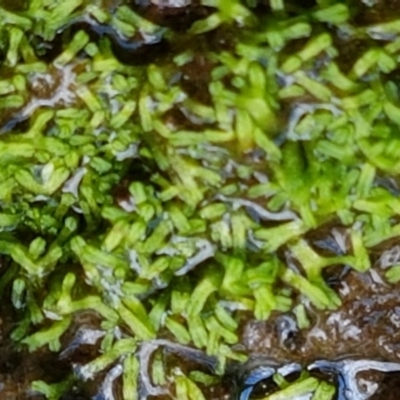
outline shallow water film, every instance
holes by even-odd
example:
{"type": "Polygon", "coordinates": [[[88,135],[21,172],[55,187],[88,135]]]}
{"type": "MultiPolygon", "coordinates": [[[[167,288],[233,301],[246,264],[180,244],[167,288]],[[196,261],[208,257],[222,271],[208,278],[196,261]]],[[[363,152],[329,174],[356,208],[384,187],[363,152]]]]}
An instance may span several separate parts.
{"type": "Polygon", "coordinates": [[[400,384],[400,2],[375,0],[328,1],[237,0],[0,0],[0,399],[5,400],[253,400],[397,400],[400,384]]]}

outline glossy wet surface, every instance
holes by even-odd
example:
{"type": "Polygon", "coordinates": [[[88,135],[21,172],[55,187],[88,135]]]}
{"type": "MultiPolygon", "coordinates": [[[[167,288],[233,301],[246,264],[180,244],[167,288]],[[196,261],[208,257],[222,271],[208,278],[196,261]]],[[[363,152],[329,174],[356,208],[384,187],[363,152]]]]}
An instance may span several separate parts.
{"type": "MultiPolygon", "coordinates": [[[[369,393],[364,399],[384,400],[388,398],[397,398],[396,392],[400,385],[400,372],[380,372],[368,370],[368,365],[375,360],[399,363],[400,359],[400,285],[389,285],[382,278],[382,270],[372,270],[366,273],[361,273],[341,267],[331,269],[330,280],[340,295],[343,305],[336,311],[317,311],[311,306],[306,306],[310,324],[309,328],[299,329],[294,314],[280,315],[276,314],[267,321],[260,322],[250,321],[244,326],[241,341],[249,352],[256,359],[261,356],[270,357],[283,365],[291,361],[297,361],[306,368],[313,364],[315,360],[365,360],[365,370],[355,375],[355,381],[361,392],[369,393]]],[[[329,371],[325,369],[325,379],[329,380],[329,371]]],[[[356,395],[348,399],[359,399],[356,395]]],[[[339,386],[337,378],[334,385],[339,386]]],[[[339,399],[346,399],[343,394],[339,399]]]]}
{"type": "MultiPolygon", "coordinates": [[[[68,377],[72,373],[71,363],[78,363],[93,357],[97,352],[97,346],[88,346],[70,347],[69,351],[62,353],[52,352],[46,346],[30,354],[26,348],[17,348],[10,336],[17,326],[18,317],[10,305],[3,304],[0,308],[0,399],[5,400],[43,400],[47,397],[34,391],[31,386],[33,381],[47,381],[51,383],[56,383],[68,377]]],[[[98,380],[85,382],[79,386],[74,386],[64,394],[60,400],[88,400],[95,396],[100,385],[98,380]]],[[[95,319],[93,315],[80,315],[75,322],[82,327],[94,326],[95,319]]],[[[72,342],[76,331],[76,326],[64,335],[66,343],[72,342]]]]}
{"type": "MultiPolygon", "coordinates": [[[[273,313],[267,321],[247,321],[241,328],[240,344],[235,347],[256,359],[268,359],[280,367],[297,361],[305,370],[317,360],[365,360],[364,367],[372,360],[387,362],[400,362],[400,284],[389,285],[384,278],[384,268],[396,264],[392,262],[378,261],[382,250],[377,252],[374,269],[362,274],[343,266],[328,267],[324,276],[329,286],[339,294],[343,304],[336,310],[321,311],[314,308],[305,297],[294,295],[296,304],[304,305],[309,323],[308,327],[299,328],[295,313],[273,313]]],[[[19,319],[7,304],[0,309],[0,398],[7,400],[43,399],[29,388],[32,381],[44,379],[50,383],[59,381],[72,372],[72,365],[86,362],[99,355],[98,347],[94,345],[73,347],[61,354],[49,352],[46,347],[31,354],[24,350],[20,352],[13,345],[9,336],[19,319]]],[[[207,17],[211,10],[195,1],[137,1],[131,2],[137,11],[144,17],[162,26],[171,28],[176,31],[185,31],[194,21],[207,17]]],[[[114,30],[97,26],[97,32],[93,26],[79,22],[71,31],[83,28],[92,35],[105,36],[110,39],[113,52],[121,62],[131,65],[146,64],[167,54],[173,44],[157,40],[152,44],[145,43],[141,37],[136,37],[132,40],[121,39],[114,30]]],[[[374,400],[396,398],[400,384],[400,374],[395,371],[369,370],[367,366],[355,375],[360,392],[374,400]]],[[[211,100],[206,86],[210,80],[211,64],[199,53],[181,69],[182,89],[200,102],[207,104],[211,100]]],[[[378,1],[376,7],[367,8],[360,2],[360,25],[374,23],[382,19],[390,19],[397,2],[386,8],[378,1]]],[[[225,377],[223,381],[204,390],[208,400],[222,400],[230,397],[232,383],[238,375],[225,377]]],[[[75,399],[84,400],[95,396],[106,372],[94,382],[90,382],[82,388],[75,388],[63,396],[62,400],[75,399]]],[[[311,368],[312,372],[332,383],[339,385],[339,373],[342,367],[338,364],[318,364],[318,368],[311,368]]],[[[165,120],[176,127],[187,124],[189,128],[201,130],[204,126],[200,126],[175,108],[165,115],[165,120]]],[[[343,54],[341,63],[350,65],[364,50],[356,42],[345,51],[347,43],[341,42],[336,45],[343,54]]],[[[30,88],[31,95],[40,98],[55,97],[55,88],[41,80],[36,88],[33,84],[30,88]]],[[[210,34],[211,43],[216,49],[229,46],[229,36],[222,29],[216,33],[210,34]]],[[[260,383],[252,398],[261,398],[277,389],[273,382],[260,383]]],[[[340,253],[343,243],[325,241],[323,245],[330,255],[340,253]]],[[[175,363],[190,374],[191,365],[186,359],[176,360],[171,358],[171,369],[175,363]]],[[[98,324],[84,318],[74,325],[74,329],[84,326],[88,328],[98,328],[98,324]]],[[[115,198],[123,197],[127,185],[122,182],[116,189],[115,198]]],[[[70,331],[63,339],[63,348],[73,341],[74,332],[70,331]]],[[[114,393],[116,399],[121,398],[120,382],[117,378],[114,393]]],[[[2,2],[3,6],[11,10],[20,7],[7,0],[2,2]]],[[[305,8],[315,6],[314,2],[305,1],[298,5],[305,8]]],[[[107,7],[113,8],[121,2],[107,1],[107,7]]],[[[168,396],[161,394],[147,397],[162,400],[168,396]]],[[[59,77],[54,76],[55,87],[63,80],[59,77]]],[[[53,59],[50,50],[42,59],[53,59]]],[[[184,40],[177,47],[189,45],[184,40]]],[[[53,49],[57,54],[57,40],[53,49]]],[[[264,3],[260,9],[269,9],[264,3]]],[[[195,48],[204,46],[203,41],[195,48]]],[[[352,400],[361,400],[353,396],[352,400]]]]}
{"type": "Polygon", "coordinates": [[[400,285],[390,285],[384,282],[379,273],[375,270],[362,274],[358,273],[353,270],[348,270],[337,285],[343,304],[337,311],[316,311],[309,307],[310,327],[302,330],[298,330],[294,314],[276,315],[264,322],[248,322],[243,330],[242,341],[248,351],[257,354],[264,354],[277,359],[310,362],[316,358],[332,359],[350,356],[361,356],[365,358],[378,359],[390,361],[400,361],[400,285]]]}

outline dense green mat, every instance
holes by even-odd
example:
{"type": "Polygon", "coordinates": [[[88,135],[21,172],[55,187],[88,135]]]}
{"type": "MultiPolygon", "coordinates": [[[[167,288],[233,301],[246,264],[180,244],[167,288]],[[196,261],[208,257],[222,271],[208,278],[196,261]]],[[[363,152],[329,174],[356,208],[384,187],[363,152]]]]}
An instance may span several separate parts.
{"type": "MultiPolygon", "coordinates": [[[[272,311],[288,312],[295,306],[300,327],[307,325],[307,310],[296,304],[306,298],[317,309],[334,309],[340,305],[340,297],[325,283],[321,271],[329,265],[346,264],[361,272],[371,268],[371,249],[400,235],[398,175],[400,171],[400,104],[399,91],[400,19],[361,2],[319,0],[315,6],[302,7],[295,1],[270,0],[270,5],[255,9],[256,1],[203,0],[204,16],[183,30],[156,25],[123,4],[107,9],[98,1],[70,0],[33,0],[24,2],[1,1],[0,16],[0,253],[12,261],[0,281],[0,291],[12,285],[12,301],[23,317],[12,338],[34,351],[43,345],[60,352],[60,337],[67,331],[77,312],[94,309],[102,318],[102,355],[74,369],[79,379],[87,379],[114,365],[123,364],[123,398],[129,400],[137,399],[138,352],[144,342],[160,337],[197,348],[218,358],[217,373],[222,374],[227,361],[247,359],[235,346],[242,318],[267,319],[272,311]],[[328,255],[321,255],[307,242],[307,235],[325,226],[340,226],[341,244],[328,255]]],[[[178,371],[171,388],[179,399],[202,399],[201,389],[208,380],[201,373],[188,377],[178,371]]],[[[54,386],[37,381],[33,387],[53,399],[74,382],[73,378],[54,386]]],[[[305,375],[295,384],[329,394],[321,398],[331,399],[332,390],[305,375]]],[[[386,265],[388,282],[400,280],[400,257],[386,265]]],[[[158,366],[156,382],[164,381],[162,367],[158,366]]]]}

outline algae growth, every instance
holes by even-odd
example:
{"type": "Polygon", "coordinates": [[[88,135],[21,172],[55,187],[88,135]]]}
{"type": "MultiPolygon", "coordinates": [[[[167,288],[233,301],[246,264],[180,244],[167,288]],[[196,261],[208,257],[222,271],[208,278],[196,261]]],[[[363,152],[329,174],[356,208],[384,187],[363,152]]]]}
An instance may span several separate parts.
{"type": "MultiPolygon", "coordinates": [[[[54,400],[94,379],[98,398],[132,400],[140,398],[217,399],[239,396],[243,388],[250,397],[253,384],[237,388],[232,371],[247,360],[249,349],[240,341],[244,324],[250,320],[266,321],[272,315],[293,312],[299,329],[307,328],[316,310],[336,310],[341,304],[341,297],[324,275],[328,269],[343,265],[361,273],[374,269],[390,284],[400,280],[399,232],[400,110],[398,57],[400,52],[400,10],[381,1],[245,1],[233,0],[159,1],[31,0],[0,2],[0,252],[4,257],[0,286],[3,302],[11,301],[17,311],[18,325],[11,335],[15,345],[34,353],[46,347],[71,363],[63,379],[31,382],[31,390],[54,400]],[[87,346],[83,358],[75,354],[87,346]],[[319,237],[319,246],[309,239],[319,237]]],[[[257,394],[266,399],[308,398],[326,400],[335,397],[334,383],[305,370],[289,380],[274,368],[273,392],[257,394]]]]}

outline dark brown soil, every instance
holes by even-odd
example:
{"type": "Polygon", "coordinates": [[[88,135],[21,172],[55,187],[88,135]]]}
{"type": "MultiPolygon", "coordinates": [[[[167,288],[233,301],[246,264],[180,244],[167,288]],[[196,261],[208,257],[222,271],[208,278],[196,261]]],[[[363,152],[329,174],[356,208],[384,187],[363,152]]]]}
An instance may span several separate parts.
{"type": "Polygon", "coordinates": [[[297,361],[307,364],[316,359],[336,359],[351,356],[387,361],[400,361],[400,284],[389,285],[384,282],[379,272],[375,270],[362,274],[350,269],[343,275],[343,268],[332,269],[332,274],[340,275],[340,279],[330,278],[341,297],[343,305],[336,311],[314,311],[312,307],[308,306],[308,313],[311,324],[309,328],[304,330],[297,330],[295,318],[292,314],[282,315],[275,315],[267,321],[249,321],[243,330],[242,341],[251,354],[263,354],[278,360],[286,360],[297,361]]]}

